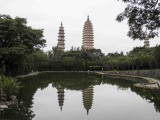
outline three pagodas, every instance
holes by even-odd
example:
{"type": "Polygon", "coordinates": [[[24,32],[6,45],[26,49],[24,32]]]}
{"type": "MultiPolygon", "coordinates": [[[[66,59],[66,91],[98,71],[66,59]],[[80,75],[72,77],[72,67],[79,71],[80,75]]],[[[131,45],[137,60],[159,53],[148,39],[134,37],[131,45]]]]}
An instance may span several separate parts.
{"type": "MultiPolygon", "coordinates": [[[[93,28],[92,23],[89,19],[89,15],[87,19],[87,20],[84,25],[83,31],[82,44],[82,48],[85,49],[93,49],[94,47],[94,39],[93,28]]],[[[59,28],[58,37],[58,41],[57,46],[60,50],[64,51],[65,47],[65,36],[63,24],[61,22],[61,26],[59,28]]]]}

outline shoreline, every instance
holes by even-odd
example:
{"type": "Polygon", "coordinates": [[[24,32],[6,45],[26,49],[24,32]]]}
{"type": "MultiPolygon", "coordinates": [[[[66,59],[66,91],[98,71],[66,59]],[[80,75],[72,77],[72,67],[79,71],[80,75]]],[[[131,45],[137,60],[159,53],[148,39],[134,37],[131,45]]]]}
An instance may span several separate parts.
{"type": "Polygon", "coordinates": [[[33,76],[37,75],[41,73],[68,73],[66,72],[71,73],[93,73],[101,75],[115,76],[124,77],[138,78],[143,79],[147,81],[148,82],[144,84],[140,83],[133,84],[135,85],[133,86],[141,88],[154,89],[160,89],[160,81],[154,78],[149,77],[139,76],[129,74],[129,75],[118,72],[116,74],[112,73],[116,71],[39,71],[41,72],[37,71],[36,72],[32,72],[25,75],[20,75],[15,77],[17,78],[21,78],[33,76]]]}
{"type": "Polygon", "coordinates": [[[124,77],[139,78],[144,80],[148,82],[145,84],[137,83],[133,85],[136,87],[142,88],[153,89],[160,89],[160,81],[156,79],[148,77],[138,76],[133,75],[119,74],[114,74],[102,72],[95,72],[96,74],[103,75],[113,76],[124,77]]]}
{"type": "Polygon", "coordinates": [[[23,75],[16,76],[16,78],[22,78],[32,76],[37,75],[41,73],[68,73],[66,72],[71,73],[94,73],[99,71],[35,71],[37,72],[33,72],[23,75]]]}

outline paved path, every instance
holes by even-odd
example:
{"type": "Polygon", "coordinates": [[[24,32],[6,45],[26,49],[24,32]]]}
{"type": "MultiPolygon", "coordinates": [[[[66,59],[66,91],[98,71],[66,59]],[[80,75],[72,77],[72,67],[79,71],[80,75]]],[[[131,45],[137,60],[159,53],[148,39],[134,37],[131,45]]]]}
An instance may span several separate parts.
{"type": "Polygon", "coordinates": [[[38,72],[32,72],[30,73],[29,73],[25,75],[22,75],[16,77],[18,78],[29,77],[29,76],[38,75],[40,73],[38,72]]]}
{"type": "Polygon", "coordinates": [[[157,81],[157,84],[160,89],[160,81],[157,81]]]}

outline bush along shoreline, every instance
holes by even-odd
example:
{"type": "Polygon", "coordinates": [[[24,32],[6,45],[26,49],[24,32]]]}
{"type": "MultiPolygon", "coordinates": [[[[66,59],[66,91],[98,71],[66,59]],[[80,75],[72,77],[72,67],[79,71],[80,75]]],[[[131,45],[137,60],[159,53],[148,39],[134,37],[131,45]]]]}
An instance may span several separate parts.
{"type": "Polygon", "coordinates": [[[34,72],[24,75],[17,76],[17,78],[21,78],[28,77],[36,75],[43,73],[66,73],[68,72],[73,73],[77,72],[78,73],[84,72],[85,73],[95,73],[101,75],[116,76],[121,77],[138,78],[142,79],[146,81],[145,83],[141,83],[137,81],[138,83],[133,85],[136,87],[144,88],[155,89],[160,89],[160,70],[158,69],[156,70],[137,70],[121,71],[46,71],[34,72]]]}
{"type": "Polygon", "coordinates": [[[10,77],[4,76],[0,76],[0,112],[3,114],[5,111],[7,109],[14,105],[18,104],[18,101],[16,96],[18,92],[22,86],[19,84],[22,84],[15,79],[10,77]]]}
{"type": "MultiPolygon", "coordinates": [[[[125,77],[129,78],[127,77],[132,78],[137,78],[142,79],[146,81],[145,83],[141,83],[137,81],[137,83],[133,85],[136,87],[148,89],[160,89],[160,80],[150,76],[146,76],[144,75],[144,71],[142,70],[138,70],[140,71],[108,71],[100,72],[96,72],[96,74],[102,75],[113,76],[117,76],[121,78],[127,78],[125,77]]],[[[149,71],[148,72],[151,70],[145,70],[145,72],[149,71]]]]}

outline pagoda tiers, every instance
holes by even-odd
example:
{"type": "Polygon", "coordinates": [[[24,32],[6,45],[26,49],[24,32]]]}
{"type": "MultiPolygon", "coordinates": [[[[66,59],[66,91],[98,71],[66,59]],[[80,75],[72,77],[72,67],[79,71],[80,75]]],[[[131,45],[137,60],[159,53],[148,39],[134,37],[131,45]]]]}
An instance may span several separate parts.
{"type": "Polygon", "coordinates": [[[146,34],[145,36],[144,43],[144,47],[147,48],[149,48],[150,47],[149,40],[148,36],[146,34]]]}
{"type": "Polygon", "coordinates": [[[64,51],[65,47],[65,42],[64,44],[65,39],[63,38],[65,38],[64,33],[65,35],[64,30],[64,28],[62,23],[61,21],[61,26],[59,27],[58,40],[58,44],[57,45],[58,49],[59,49],[63,51],[64,51]]]}
{"type": "Polygon", "coordinates": [[[83,96],[83,103],[84,107],[87,111],[87,116],[89,113],[89,109],[91,109],[93,102],[93,93],[94,95],[93,90],[93,85],[89,86],[87,89],[83,90],[83,94],[82,92],[83,96]]]}
{"type": "Polygon", "coordinates": [[[87,49],[93,49],[94,47],[94,39],[93,35],[94,37],[93,32],[93,27],[91,21],[89,19],[89,15],[87,19],[87,20],[84,25],[83,32],[83,36],[82,40],[83,38],[82,44],[82,48],[87,49]]]}
{"type": "Polygon", "coordinates": [[[57,87],[58,99],[59,105],[62,112],[62,107],[64,103],[64,92],[65,94],[64,89],[61,85],[58,85],[57,87]]]}

